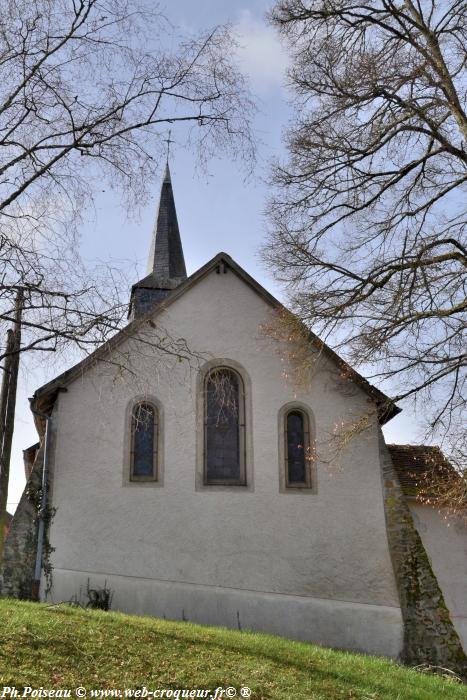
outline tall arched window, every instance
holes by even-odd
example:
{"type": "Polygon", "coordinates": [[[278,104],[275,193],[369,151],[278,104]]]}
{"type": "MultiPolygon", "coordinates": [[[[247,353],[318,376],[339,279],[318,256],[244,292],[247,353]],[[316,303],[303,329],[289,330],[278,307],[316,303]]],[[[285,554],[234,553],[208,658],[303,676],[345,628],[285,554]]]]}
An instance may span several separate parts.
{"type": "Polygon", "coordinates": [[[239,374],[230,368],[224,367],[216,367],[206,375],[204,390],[205,401],[204,416],[204,484],[245,485],[245,402],[243,382],[239,374]]]}
{"type": "Polygon", "coordinates": [[[157,480],[158,474],[157,454],[158,450],[158,409],[151,403],[143,401],[135,405],[132,410],[131,417],[131,461],[130,478],[135,481],[142,480],[157,480]]]}
{"type": "Polygon", "coordinates": [[[299,487],[311,488],[311,464],[312,460],[310,434],[309,419],[306,412],[298,408],[292,408],[285,413],[284,418],[284,433],[285,483],[287,487],[299,487]]]}

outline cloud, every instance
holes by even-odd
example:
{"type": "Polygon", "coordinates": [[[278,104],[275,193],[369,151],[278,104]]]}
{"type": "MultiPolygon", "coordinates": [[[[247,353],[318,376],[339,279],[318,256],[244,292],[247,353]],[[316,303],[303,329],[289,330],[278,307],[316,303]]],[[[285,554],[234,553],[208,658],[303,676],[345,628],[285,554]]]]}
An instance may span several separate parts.
{"type": "Polygon", "coordinates": [[[240,18],[234,27],[239,43],[238,56],[240,67],[250,78],[253,87],[256,91],[265,92],[283,85],[285,81],[285,75],[288,64],[288,59],[274,29],[262,21],[256,20],[248,9],[240,12],[240,18]]]}

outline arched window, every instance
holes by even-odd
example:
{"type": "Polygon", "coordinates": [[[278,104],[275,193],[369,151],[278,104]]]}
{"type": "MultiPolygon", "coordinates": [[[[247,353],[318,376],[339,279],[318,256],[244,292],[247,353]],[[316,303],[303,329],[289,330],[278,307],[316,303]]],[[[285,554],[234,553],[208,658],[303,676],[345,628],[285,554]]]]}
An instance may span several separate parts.
{"type": "Polygon", "coordinates": [[[310,434],[309,419],[306,412],[298,408],[293,407],[284,414],[284,447],[285,469],[285,483],[286,487],[311,488],[311,466],[312,460],[310,434]]]}
{"type": "Polygon", "coordinates": [[[245,403],[243,382],[239,374],[231,368],[223,367],[215,367],[205,377],[204,396],[204,484],[233,485],[245,485],[245,403]]]}
{"type": "Polygon", "coordinates": [[[135,405],[132,410],[131,417],[131,459],[130,478],[135,481],[142,480],[157,480],[158,476],[158,466],[157,462],[158,444],[158,410],[153,404],[143,401],[135,405]]]}

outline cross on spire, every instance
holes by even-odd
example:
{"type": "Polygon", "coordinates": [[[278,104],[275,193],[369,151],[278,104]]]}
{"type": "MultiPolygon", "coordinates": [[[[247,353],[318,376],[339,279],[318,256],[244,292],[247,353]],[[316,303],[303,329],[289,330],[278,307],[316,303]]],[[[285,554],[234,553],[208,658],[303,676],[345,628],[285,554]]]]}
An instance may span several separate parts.
{"type": "Polygon", "coordinates": [[[167,144],[167,150],[166,159],[167,165],[169,161],[170,149],[170,144],[176,142],[173,140],[171,140],[171,129],[169,129],[168,136],[169,137],[165,140],[167,144]]]}

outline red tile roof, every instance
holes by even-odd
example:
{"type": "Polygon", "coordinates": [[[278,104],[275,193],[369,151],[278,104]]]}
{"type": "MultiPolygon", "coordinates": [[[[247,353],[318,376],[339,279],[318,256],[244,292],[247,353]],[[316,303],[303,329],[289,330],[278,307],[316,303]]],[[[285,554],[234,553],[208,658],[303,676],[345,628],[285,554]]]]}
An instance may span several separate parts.
{"type": "Polygon", "coordinates": [[[450,478],[458,473],[445,457],[439,447],[427,445],[401,445],[389,444],[388,448],[404,494],[408,497],[416,497],[421,490],[426,494],[429,489],[430,479],[443,480],[450,478]]]}

